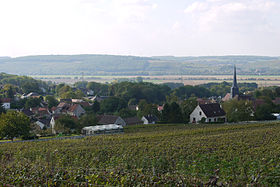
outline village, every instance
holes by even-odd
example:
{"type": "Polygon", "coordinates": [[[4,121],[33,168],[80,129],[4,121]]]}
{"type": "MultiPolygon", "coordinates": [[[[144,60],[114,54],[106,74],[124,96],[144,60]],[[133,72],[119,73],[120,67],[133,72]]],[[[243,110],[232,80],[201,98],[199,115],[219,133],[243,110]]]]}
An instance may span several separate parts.
{"type": "MultiPolygon", "coordinates": [[[[24,114],[30,120],[31,126],[30,133],[37,137],[54,135],[59,134],[81,134],[86,135],[114,133],[120,133],[124,132],[123,127],[126,126],[146,124],[183,123],[199,124],[200,123],[217,123],[234,122],[258,120],[274,120],[279,118],[279,111],[280,97],[277,97],[277,92],[280,88],[273,88],[275,96],[264,96],[268,91],[270,95],[273,95],[273,91],[267,89],[254,91],[261,97],[252,96],[252,92],[240,93],[237,81],[236,68],[234,65],[232,85],[229,92],[223,96],[197,97],[200,95],[195,93],[197,88],[192,88],[188,94],[184,93],[180,95],[174,94],[176,90],[164,98],[159,101],[158,97],[165,97],[151,91],[142,94],[155,95],[151,100],[149,97],[145,100],[138,88],[129,92],[135,92],[127,99],[127,91],[124,95],[116,96],[120,93],[116,92],[114,96],[102,95],[102,87],[97,87],[95,82],[95,89],[79,88],[72,88],[67,85],[56,85],[56,92],[60,93],[56,96],[54,94],[45,96],[46,88],[40,88],[41,94],[34,92],[20,94],[15,91],[20,88],[10,84],[2,85],[1,93],[12,97],[0,97],[3,113],[10,112],[19,112],[24,114]],[[19,106],[22,101],[25,101],[24,105],[19,106]],[[158,101],[151,103],[152,99],[158,101]],[[134,94],[139,98],[134,98],[134,94]]],[[[145,85],[145,83],[127,83],[123,82],[119,84],[141,84],[145,85]]],[[[122,89],[127,89],[128,85],[124,85],[122,89]]],[[[2,132],[2,139],[6,136],[2,132]]],[[[169,93],[170,89],[164,87],[169,93]]],[[[177,88],[177,90],[181,89],[182,87],[177,88]]],[[[156,86],[149,84],[148,86],[156,86]]]]}

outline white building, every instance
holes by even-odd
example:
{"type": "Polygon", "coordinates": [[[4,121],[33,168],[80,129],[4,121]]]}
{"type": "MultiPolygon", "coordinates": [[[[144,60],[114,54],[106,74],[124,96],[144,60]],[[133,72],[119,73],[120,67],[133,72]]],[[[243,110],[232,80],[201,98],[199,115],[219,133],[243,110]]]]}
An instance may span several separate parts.
{"type": "Polygon", "coordinates": [[[11,102],[11,99],[9,98],[3,98],[2,100],[1,98],[2,106],[5,110],[11,109],[10,108],[11,103],[10,105],[11,102]]]}
{"type": "Polygon", "coordinates": [[[102,134],[119,133],[123,132],[123,127],[120,125],[112,124],[108,124],[110,125],[104,125],[94,126],[84,127],[82,130],[82,134],[87,135],[102,134]]]}
{"type": "Polygon", "coordinates": [[[224,110],[222,109],[218,103],[213,103],[209,104],[199,104],[190,115],[190,122],[192,123],[196,123],[204,121],[206,123],[225,122],[226,120],[226,114],[224,110]]]}

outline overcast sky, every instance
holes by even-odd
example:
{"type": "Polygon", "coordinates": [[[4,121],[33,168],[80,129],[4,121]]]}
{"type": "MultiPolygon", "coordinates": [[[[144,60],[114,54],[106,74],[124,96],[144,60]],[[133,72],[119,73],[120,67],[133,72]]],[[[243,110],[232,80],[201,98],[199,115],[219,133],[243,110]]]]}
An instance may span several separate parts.
{"type": "Polygon", "coordinates": [[[280,56],[280,0],[153,0],[0,0],[0,56],[17,56],[43,54],[114,54],[147,56],[164,55],[187,56],[218,55],[259,55],[280,56]]]}

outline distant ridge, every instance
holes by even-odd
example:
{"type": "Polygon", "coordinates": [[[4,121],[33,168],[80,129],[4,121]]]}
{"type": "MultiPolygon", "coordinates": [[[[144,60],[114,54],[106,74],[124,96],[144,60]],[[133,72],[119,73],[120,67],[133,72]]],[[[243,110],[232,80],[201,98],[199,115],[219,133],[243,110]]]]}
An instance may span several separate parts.
{"type": "Polygon", "coordinates": [[[13,74],[30,75],[114,75],[134,75],[138,76],[149,75],[231,75],[232,71],[232,65],[236,63],[237,69],[239,74],[248,75],[280,75],[280,57],[235,55],[223,56],[201,56],[195,57],[155,56],[151,57],[129,56],[98,54],[80,54],[76,55],[38,55],[18,57],[13,58],[7,57],[0,57],[0,71],[13,74]]]}

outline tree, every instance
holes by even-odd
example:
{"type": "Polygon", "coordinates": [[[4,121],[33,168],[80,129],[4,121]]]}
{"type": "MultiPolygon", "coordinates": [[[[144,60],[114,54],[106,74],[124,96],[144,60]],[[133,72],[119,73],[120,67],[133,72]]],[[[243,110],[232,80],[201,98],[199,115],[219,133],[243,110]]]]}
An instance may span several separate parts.
{"type": "Polygon", "coordinates": [[[22,89],[24,93],[37,92],[39,92],[40,91],[39,86],[39,84],[37,82],[29,80],[29,81],[24,82],[22,85],[22,89]]]}
{"type": "Polygon", "coordinates": [[[51,108],[58,105],[59,101],[58,103],[58,99],[57,101],[54,96],[49,95],[45,97],[45,101],[48,103],[48,107],[51,108]]]}
{"type": "Polygon", "coordinates": [[[226,113],[227,120],[230,122],[248,121],[252,120],[253,116],[252,103],[249,101],[233,99],[224,103],[223,104],[223,108],[226,113]]]}
{"type": "Polygon", "coordinates": [[[174,102],[170,104],[170,110],[168,122],[171,123],[179,123],[183,122],[183,118],[180,106],[175,102],[174,102]]]}
{"type": "Polygon", "coordinates": [[[189,119],[190,115],[196,107],[198,105],[197,98],[195,97],[191,97],[186,100],[184,101],[183,102],[181,105],[183,116],[183,118],[184,122],[188,122],[191,120],[189,119]]]}
{"type": "Polygon", "coordinates": [[[41,99],[39,98],[35,98],[29,97],[25,103],[25,108],[26,108],[29,109],[27,108],[39,107],[41,102],[41,99]]]}
{"type": "Polygon", "coordinates": [[[28,117],[23,114],[24,113],[19,112],[11,111],[13,112],[8,112],[5,114],[1,114],[0,119],[0,137],[4,138],[5,137],[6,137],[11,140],[13,140],[14,137],[24,136],[28,136],[29,135],[30,127],[30,121],[28,117]]]}
{"type": "Polygon", "coordinates": [[[84,115],[80,118],[79,123],[79,129],[80,131],[83,127],[90,126],[96,126],[98,122],[97,118],[96,118],[95,114],[91,113],[89,114],[84,115]]]}
{"type": "Polygon", "coordinates": [[[124,99],[116,97],[111,97],[107,99],[106,99],[102,101],[101,100],[100,107],[101,111],[104,113],[112,113],[117,112],[124,108],[126,108],[127,104],[124,99]]]}
{"type": "Polygon", "coordinates": [[[4,108],[2,103],[0,98],[0,116],[1,114],[6,112],[5,108],[4,108]]]}
{"type": "Polygon", "coordinates": [[[54,128],[56,132],[63,133],[70,133],[72,129],[73,130],[76,129],[78,127],[76,122],[71,116],[67,115],[63,115],[59,118],[58,118],[55,124],[55,127],[54,128]]]}
{"type": "Polygon", "coordinates": [[[122,118],[126,118],[133,117],[137,115],[137,112],[133,110],[127,109],[129,108],[123,108],[125,109],[121,109],[117,114],[118,115],[122,118]]]}
{"type": "Polygon", "coordinates": [[[179,105],[175,102],[172,102],[174,103],[168,104],[168,103],[164,105],[164,108],[162,112],[162,119],[164,122],[173,123],[179,123],[183,122],[183,118],[181,109],[179,105]]]}
{"type": "Polygon", "coordinates": [[[97,101],[95,101],[91,107],[92,111],[95,113],[99,112],[100,108],[100,103],[97,101]]]}
{"type": "Polygon", "coordinates": [[[2,89],[5,94],[4,95],[5,97],[10,98],[14,98],[14,94],[15,94],[17,89],[16,88],[16,87],[10,84],[5,84],[7,85],[4,85],[3,89],[2,89]]]}
{"type": "Polygon", "coordinates": [[[256,111],[254,115],[256,120],[275,120],[275,116],[272,115],[272,109],[271,105],[267,104],[265,104],[257,106],[256,111]]]}

